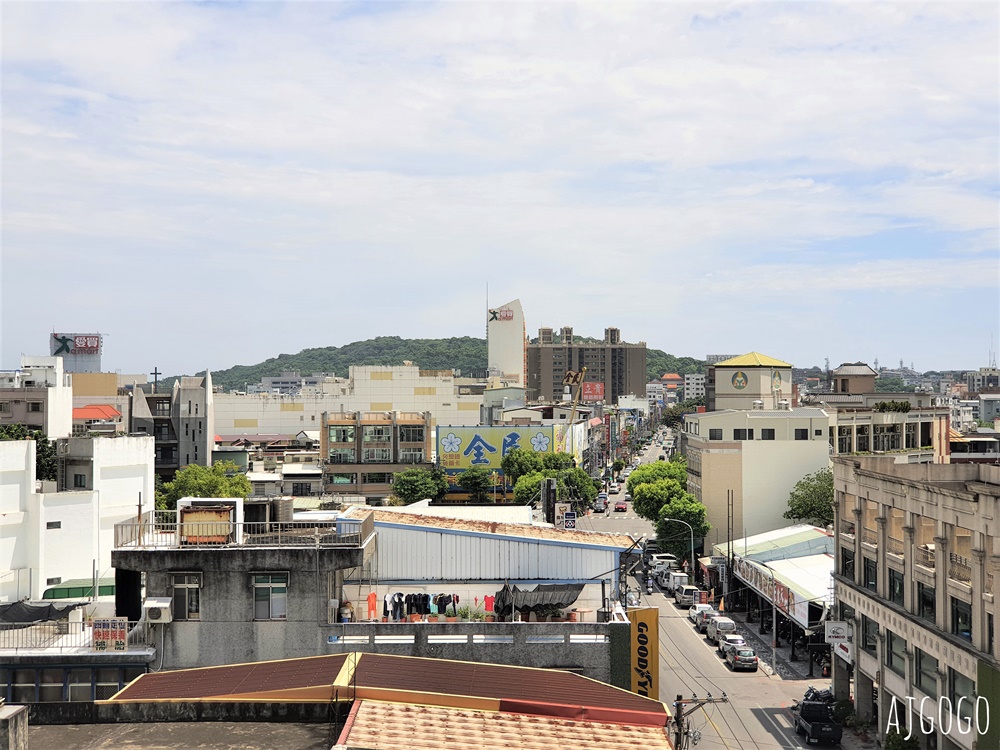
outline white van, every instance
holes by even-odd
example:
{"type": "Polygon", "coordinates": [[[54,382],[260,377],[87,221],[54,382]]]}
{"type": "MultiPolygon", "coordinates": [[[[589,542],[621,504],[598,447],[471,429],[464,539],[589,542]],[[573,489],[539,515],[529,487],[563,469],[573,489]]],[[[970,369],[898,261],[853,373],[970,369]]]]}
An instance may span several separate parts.
{"type": "Polygon", "coordinates": [[[700,596],[700,591],[696,586],[690,585],[683,585],[675,590],[675,601],[678,606],[689,607],[695,603],[695,598],[700,596]]]}
{"type": "Polygon", "coordinates": [[[656,553],[649,556],[648,563],[653,569],[660,568],[677,569],[680,567],[678,558],[672,554],[664,553],[656,553]]]}
{"type": "Polygon", "coordinates": [[[690,583],[689,576],[685,573],[672,570],[665,568],[658,569],[657,582],[660,586],[668,591],[668,593],[672,593],[679,587],[690,583]]]}
{"type": "Polygon", "coordinates": [[[736,624],[732,619],[722,616],[714,618],[709,622],[705,636],[717,646],[723,635],[732,634],[736,632],[736,624]]]}

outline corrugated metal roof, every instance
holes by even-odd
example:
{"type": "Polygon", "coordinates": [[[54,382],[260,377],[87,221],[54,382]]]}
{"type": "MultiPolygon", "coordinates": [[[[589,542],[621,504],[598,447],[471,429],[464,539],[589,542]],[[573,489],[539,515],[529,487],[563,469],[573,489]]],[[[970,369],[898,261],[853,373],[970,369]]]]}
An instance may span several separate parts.
{"type": "MultiPolygon", "coordinates": [[[[566,544],[594,545],[621,548],[627,548],[633,545],[633,541],[628,535],[578,530],[558,530],[552,527],[435,517],[404,513],[374,510],[376,524],[400,524],[408,526],[419,526],[447,531],[476,533],[560,542],[566,544]]],[[[370,508],[352,508],[343,515],[348,518],[355,517],[368,512],[370,508]]]]}
{"type": "Polygon", "coordinates": [[[665,727],[669,714],[664,704],[566,671],[415,657],[354,653],[143,674],[114,696],[109,702],[250,700],[261,694],[309,688],[338,688],[343,700],[352,700],[354,690],[359,698],[384,696],[397,701],[402,694],[416,703],[447,706],[461,704],[463,699],[482,699],[499,709],[505,700],[522,713],[553,716],[596,714],[619,712],[629,723],[665,727]]]}
{"type": "Polygon", "coordinates": [[[111,700],[126,702],[150,700],[203,699],[222,696],[229,698],[259,692],[333,684],[347,659],[347,653],[326,656],[179,670],[144,674],[117,693],[111,700]]]}
{"type": "Polygon", "coordinates": [[[593,721],[581,721],[521,714],[366,701],[356,702],[346,726],[334,748],[363,747],[375,750],[401,750],[415,748],[462,750],[473,747],[483,750],[507,750],[512,747],[527,750],[567,750],[631,750],[641,748],[669,750],[672,746],[663,727],[627,725],[593,721]]]}
{"type": "MultiPolygon", "coordinates": [[[[757,559],[765,561],[778,558],[787,558],[796,553],[803,554],[819,551],[832,551],[832,536],[824,529],[806,524],[798,524],[751,536],[733,541],[733,551],[736,556],[757,559]]],[[[728,556],[728,543],[713,545],[713,550],[716,555],[728,556]]]]}
{"type": "Polygon", "coordinates": [[[746,354],[735,357],[716,363],[716,367],[770,367],[791,368],[792,364],[755,352],[751,352],[746,354]]]}
{"type": "Polygon", "coordinates": [[[448,695],[457,695],[506,700],[595,707],[638,712],[652,712],[665,717],[667,709],[658,702],[573,673],[558,670],[379,654],[363,654],[355,669],[354,680],[359,687],[448,695]]]}

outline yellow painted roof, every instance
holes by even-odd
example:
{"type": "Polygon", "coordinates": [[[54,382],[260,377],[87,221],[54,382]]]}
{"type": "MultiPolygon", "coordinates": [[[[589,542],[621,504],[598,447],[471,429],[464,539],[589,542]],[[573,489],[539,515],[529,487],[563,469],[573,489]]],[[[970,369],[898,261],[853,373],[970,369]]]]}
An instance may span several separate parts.
{"type": "Polygon", "coordinates": [[[791,368],[792,364],[755,352],[751,352],[746,354],[731,358],[717,363],[715,367],[774,367],[791,368]]]}

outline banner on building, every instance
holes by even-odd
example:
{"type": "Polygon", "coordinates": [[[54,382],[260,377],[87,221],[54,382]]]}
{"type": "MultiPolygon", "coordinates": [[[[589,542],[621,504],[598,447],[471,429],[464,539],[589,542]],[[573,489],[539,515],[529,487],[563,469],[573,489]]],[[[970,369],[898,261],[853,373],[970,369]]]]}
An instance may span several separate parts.
{"type": "Polygon", "coordinates": [[[438,426],[437,431],[437,449],[438,463],[448,476],[450,484],[454,485],[462,472],[473,467],[480,467],[504,477],[501,463],[504,456],[511,450],[519,448],[538,453],[555,453],[561,446],[563,428],[552,425],[535,426],[500,427],[478,426],[438,426]]]}
{"type": "Polygon", "coordinates": [[[97,652],[122,652],[127,651],[127,635],[128,631],[127,618],[103,618],[93,620],[92,635],[92,651],[97,652]]]}
{"type": "Polygon", "coordinates": [[[604,382],[589,381],[582,384],[581,397],[584,402],[598,402],[604,400],[604,382]]]}
{"type": "Polygon", "coordinates": [[[658,672],[659,662],[658,639],[658,627],[659,609],[654,608],[629,609],[627,613],[631,626],[630,648],[631,652],[631,692],[659,701],[659,687],[658,672]]]}

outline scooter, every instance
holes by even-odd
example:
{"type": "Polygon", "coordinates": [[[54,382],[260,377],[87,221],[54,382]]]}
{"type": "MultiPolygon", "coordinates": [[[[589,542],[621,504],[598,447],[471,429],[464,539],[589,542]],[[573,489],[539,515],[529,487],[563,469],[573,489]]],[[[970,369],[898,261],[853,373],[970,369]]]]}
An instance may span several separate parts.
{"type": "Polygon", "coordinates": [[[651,577],[647,577],[646,582],[646,586],[647,594],[650,595],[654,592],[653,581],[651,577]]]}

